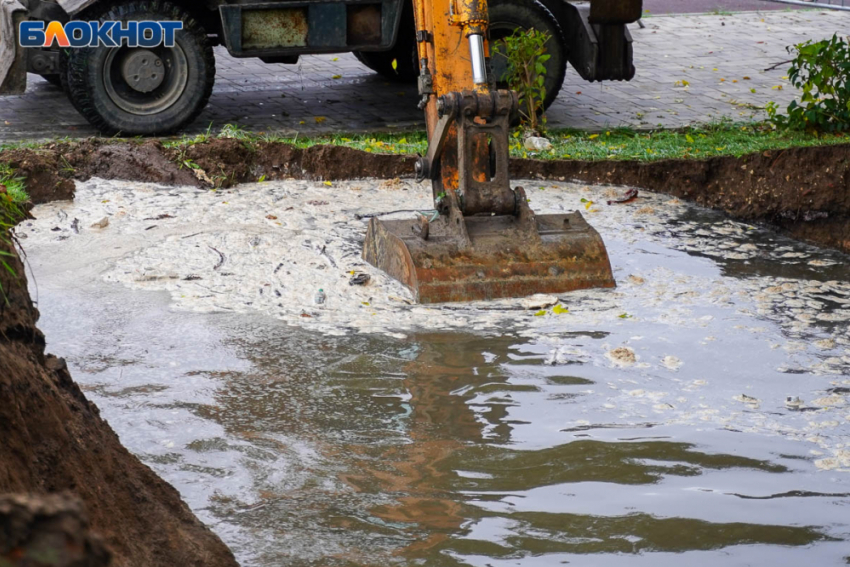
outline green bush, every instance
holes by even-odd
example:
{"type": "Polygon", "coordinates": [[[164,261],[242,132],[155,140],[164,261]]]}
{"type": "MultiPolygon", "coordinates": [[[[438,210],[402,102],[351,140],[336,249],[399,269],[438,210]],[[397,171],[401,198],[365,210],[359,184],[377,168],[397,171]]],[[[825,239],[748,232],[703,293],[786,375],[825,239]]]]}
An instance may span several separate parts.
{"type": "MultiPolygon", "coordinates": [[[[7,164],[0,164],[0,242],[5,244],[4,248],[12,248],[12,238],[10,231],[25,215],[23,206],[29,199],[24,187],[23,178],[15,176],[13,171],[7,164]]],[[[14,256],[9,252],[0,247],[0,270],[9,272],[13,276],[18,276],[7,259],[14,256]]],[[[0,299],[8,305],[8,300],[5,289],[0,284],[0,299]]]]}
{"type": "Polygon", "coordinates": [[[766,108],[771,122],[780,127],[811,132],[838,132],[850,129],[850,46],[843,37],[835,35],[831,39],[814,42],[810,41],[788,48],[790,53],[796,53],[789,73],[789,77],[793,85],[803,91],[800,102],[792,101],[788,107],[786,115],[780,114],[778,105],[772,101],[766,108]]]}
{"type": "Polygon", "coordinates": [[[503,78],[512,90],[516,91],[519,97],[520,112],[527,127],[535,133],[540,133],[546,120],[542,110],[546,93],[544,85],[546,72],[544,63],[552,56],[546,53],[546,43],[550,39],[550,35],[531,28],[527,30],[516,29],[513,34],[504,38],[504,52],[507,59],[507,69],[503,78]]]}

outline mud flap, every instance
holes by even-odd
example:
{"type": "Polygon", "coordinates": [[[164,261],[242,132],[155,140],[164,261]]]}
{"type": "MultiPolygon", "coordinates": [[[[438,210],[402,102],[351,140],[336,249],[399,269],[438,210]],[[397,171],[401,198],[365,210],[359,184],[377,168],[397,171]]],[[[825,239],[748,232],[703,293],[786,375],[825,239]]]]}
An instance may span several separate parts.
{"type": "Polygon", "coordinates": [[[19,47],[17,36],[19,25],[26,17],[26,12],[23,6],[16,0],[0,0],[0,96],[22,94],[26,91],[27,77],[27,70],[26,51],[19,47]]]}
{"type": "Polygon", "coordinates": [[[594,20],[591,6],[567,4],[562,25],[569,44],[569,61],[584,80],[591,81],[620,80],[631,80],[635,74],[633,59],[632,37],[625,23],[596,23],[600,21],[609,22],[600,18],[594,20]]]}

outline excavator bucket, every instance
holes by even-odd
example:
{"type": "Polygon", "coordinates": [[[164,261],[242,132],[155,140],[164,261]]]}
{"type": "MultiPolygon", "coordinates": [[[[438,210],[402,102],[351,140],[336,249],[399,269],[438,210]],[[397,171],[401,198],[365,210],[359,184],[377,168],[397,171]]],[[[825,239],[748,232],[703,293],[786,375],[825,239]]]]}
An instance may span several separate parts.
{"type": "Polygon", "coordinates": [[[469,245],[463,245],[450,218],[442,216],[429,224],[426,220],[370,220],[363,255],[364,259],[410,288],[419,303],[457,302],[528,296],[537,293],[559,293],[588,288],[610,288],[615,286],[608,255],[600,235],[584,219],[579,212],[569,214],[535,215],[530,219],[531,227],[523,227],[527,220],[511,215],[466,217],[465,222],[469,245]]]}

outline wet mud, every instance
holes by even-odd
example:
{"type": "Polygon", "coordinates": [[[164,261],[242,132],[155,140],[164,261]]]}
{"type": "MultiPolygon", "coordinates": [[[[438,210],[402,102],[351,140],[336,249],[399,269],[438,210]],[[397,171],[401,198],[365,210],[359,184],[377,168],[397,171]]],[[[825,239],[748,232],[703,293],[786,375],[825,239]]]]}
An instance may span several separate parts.
{"type": "MultiPolygon", "coordinates": [[[[850,252],[850,145],[773,150],[741,157],[718,157],[705,160],[684,159],[649,162],[515,159],[511,165],[512,178],[567,180],[637,187],[673,195],[726,213],[741,221],[768,224],[794,237],[839,250],[850,252]]],[[[165,147],[158,139],[139,143],[113,143],[106,140],[92,139],[79,142],[50,144],[40,149],[16,149],[0,152],[0,162],[7,162],[27,178],[27,187],[35,204],[73,198],[74,182],[97,178],[181,185],[227,188],[240,183],[284,179],[333,180],[365,178],[389,179],[412,176],[415,156],[379,155],[339,146],[314,146],[303,150],[287,144],[221,139],[179,147],[165,147]]]]}
{"type": "MultiPolygon", "coordinates": [[[[122,446],[116,434],[72,379],[64,359],[45,354],[45,337],[35,325],[40,315],[29,296],[24,266],[8,243],[0,240],[0,249],[14,274],[4,268],[0,274],[0,371],[0,493],[39,495],[67,492],[77,496],[86,506],[93,531],[100,536],[113,555],[114,567],[158,566],[232,567],[236,565],[234,557],[221,540],[195,517],[174,489],[122,446]]],[[[24,511],[45,513],[44,506],[26,507],[22,509],[7,502],[8,513],[20,520],[24,511]]],[[[14,521],[22,545],[29,541],[26,527],[14,521]]],[[[11,541],[14,532],[0,531],[0,549],[11,541]]],[[[0,554],[0,564],[8,564],[0,554]]]]}

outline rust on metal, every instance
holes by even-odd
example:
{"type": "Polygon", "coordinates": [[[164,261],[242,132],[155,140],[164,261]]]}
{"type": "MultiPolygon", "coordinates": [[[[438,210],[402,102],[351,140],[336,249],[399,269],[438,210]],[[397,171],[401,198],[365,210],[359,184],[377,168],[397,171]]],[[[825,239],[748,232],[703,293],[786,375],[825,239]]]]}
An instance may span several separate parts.
{"type": "Polygon", "coordinates": [[[347,41],[348,45],[380,45],[382,40],[382,21],[381,4],[353,4],[347,6],[347,41]]]}
{"type": "Polygon", "coordinates": [[[559,293],[588,288],[610,288],[615,286],[607,252],[599,234],[577,212],[564,215],[542,215],[534,217],[535,231],[539,239],[529,238],[516,216],[466,217],[466,227],[471,246],[465,247],[457,238],[450,219],[441,217],[430,224],[427,241],[415,229],[420,225],[418,220],[381,220],[374,218],[370,220],[363,257],[366,261],[381,269],[410,288],[419,303],[433,303],[484,300],[532,295],[538,293],[559,293]]]}
{"type": "Polygon", "coordinates": [[[307,8],[284,8],[280,9],[244,10],[242,14],[242,46],[244,50],[261,49],[269,49],[291,47],[303,47],[307,45],[308,29],[307,8]]]}

